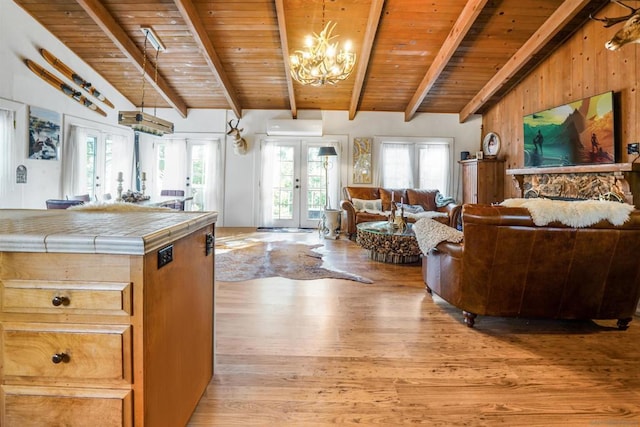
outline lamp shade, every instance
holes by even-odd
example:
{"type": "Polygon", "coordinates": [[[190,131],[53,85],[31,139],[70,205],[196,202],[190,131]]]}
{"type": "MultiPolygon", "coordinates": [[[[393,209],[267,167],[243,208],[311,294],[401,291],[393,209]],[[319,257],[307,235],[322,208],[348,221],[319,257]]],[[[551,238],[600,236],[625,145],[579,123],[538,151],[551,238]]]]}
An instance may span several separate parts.
{"type": "Polygon", "coordinates": [[[334,147],[332,146],[329,146],[325,147],[320,147],[318,154],[318,156],[337,156],[337,153],[334,147]]]}

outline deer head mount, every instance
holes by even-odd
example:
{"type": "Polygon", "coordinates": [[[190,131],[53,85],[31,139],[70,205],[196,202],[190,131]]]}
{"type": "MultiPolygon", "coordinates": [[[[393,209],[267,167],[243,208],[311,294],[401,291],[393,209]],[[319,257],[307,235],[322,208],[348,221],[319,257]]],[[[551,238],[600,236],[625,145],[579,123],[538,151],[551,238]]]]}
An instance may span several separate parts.
{"type": "Polygon", "coordinates": [[[631,12],[624,16],[610,18],[606,17],[602,18],[596,18],[591,15],[588,16],[593,20],[604,22],[604,27],[607,28],[621,22],[625,22],[624,26],[615,34],[613,38],[605,43],[605,47],[610,50],[614,51],[619,49],[626,44],[631,43],[636,43],[640,42],[640,8],[634,8],[625,4],[621,1],[616,0],[612,0],[613,2],[630,10],[631,12]]]}
{"type": "Polygon", "coordinates": [[[234,139],[233,144],[235,153],[241,155],[246,154],[247,150],[247,143],[245,139],[241,136],[241,132],[245,129],[238,129],[240,119],[237,119],[235,127],[232,123],[233,119],[228,122],[230,129],[227,133],[227,135],[231,135],[234,139]]]}

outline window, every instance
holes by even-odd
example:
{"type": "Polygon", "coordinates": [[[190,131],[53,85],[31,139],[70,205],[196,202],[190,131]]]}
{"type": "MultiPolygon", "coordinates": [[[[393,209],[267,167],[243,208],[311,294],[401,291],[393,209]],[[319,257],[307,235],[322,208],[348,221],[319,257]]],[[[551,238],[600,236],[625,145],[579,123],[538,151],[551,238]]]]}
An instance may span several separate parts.
{"type": "Polygon", "coordinates": [[[12,182],[14,181],[12,173],[12,159],[10,153],[12,153],[13,147],[13,123],[14,119],[13,112],[8,110],[0,109],[0,152],[3,156],[0,156],[0,195],[7,194],[12,187],[12,182]]]}
{"type": "Polygon", "coordinates": [[[101,130],[71,125],[69,143],[67,149],[63,151],[63,163],[67,166],[63,167],[63,196],[70,197],[74,195],[89,194],[92,200],[101,200],[107,195],[115,196],[118,184],[116,178],[119,172],[123,172],[123,191],[135,190],[133,183],[134,172],[133,167],[134,159],[133,141],[125,136],[106,132],[101,130]]]}
{"type": "Polygon", "coordinates": [[[381,170],[381,185],[388,188],[409,188],[436,189],[446,195],[451,194],[451,179],[450,174],[452,138],[427,138],[423,139],[413,138],[382,138],[380,142],[380,158],[379,163],[381,170]]]}

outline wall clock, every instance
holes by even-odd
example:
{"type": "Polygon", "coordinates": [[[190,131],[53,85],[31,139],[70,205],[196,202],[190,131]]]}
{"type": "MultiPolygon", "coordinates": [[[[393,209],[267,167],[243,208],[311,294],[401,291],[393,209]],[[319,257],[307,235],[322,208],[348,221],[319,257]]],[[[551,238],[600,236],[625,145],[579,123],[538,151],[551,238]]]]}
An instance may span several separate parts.
{"type": "Polygon", "coordinates": [[[500,137],[494,132],[488,132],[485,136],[483,140],[482,147],[483,153],[485,158],[493,158],[497,157],[501,147],[500,137]]]}

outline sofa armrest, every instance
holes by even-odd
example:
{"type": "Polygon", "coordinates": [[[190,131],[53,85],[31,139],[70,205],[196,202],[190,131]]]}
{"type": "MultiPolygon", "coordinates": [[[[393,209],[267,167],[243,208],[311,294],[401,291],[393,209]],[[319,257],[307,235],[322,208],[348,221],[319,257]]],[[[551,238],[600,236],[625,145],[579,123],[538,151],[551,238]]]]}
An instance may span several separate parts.
{"type": "Polygon", "coordinates": [[[350,200],[345,199],[341,201],[340,206],[343,212],[344,219],[343,224],[345,224],[344,231],[350,236],[356,233],[356,210],[354,206],[350,200]]]}
{"type": "Polygon", "coordinates": [[[445,206],[439,207],[436,210],[440,212],[448,213],[449,221],[448,225],[459,230],[461,229],[461,225],[462,223],[461,219],[462,211],[462,206],[454,203],[450,203],[445,206]]]}

